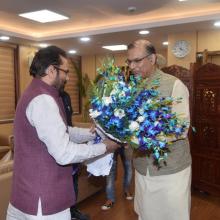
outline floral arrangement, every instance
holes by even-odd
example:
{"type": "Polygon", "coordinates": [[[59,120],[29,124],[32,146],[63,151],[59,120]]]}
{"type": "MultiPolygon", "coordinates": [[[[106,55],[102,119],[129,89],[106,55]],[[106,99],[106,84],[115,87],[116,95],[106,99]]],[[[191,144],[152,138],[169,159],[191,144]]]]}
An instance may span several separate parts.
{"type": "Polygon", "coordinates": [[[183,134],[189,126],[188,123],[178,118],[177,114],[172,112],[172,104],[175,102],[181,102],[181,98],[175,100],[171,97],[160,97],[157,89],[159,85],[159,78],[150,83],[140,77],[130,77],[129,82],[125,82],[123,74],[119,67],[115,66],[113,60],[105,62],[102,67],[98,69],[99,79],[97,83],[92,84],[90,116],[101,129],[105,133],[109,134],[113,139],[129,145],[134,149],[145,153],[149,156],[152,155],[154,159],[154,164],[160,167],[161,162],[166,163],[166,157],[168,156],[170,140],[177,138],[183,134]]]}

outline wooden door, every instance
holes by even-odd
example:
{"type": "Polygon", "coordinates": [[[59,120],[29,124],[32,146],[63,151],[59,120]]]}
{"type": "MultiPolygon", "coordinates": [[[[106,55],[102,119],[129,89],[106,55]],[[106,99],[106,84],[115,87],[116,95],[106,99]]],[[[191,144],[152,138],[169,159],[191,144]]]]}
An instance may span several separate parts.
{"type": "Polygon", "coordinates": [[[196,133],[193,133],[192,144],[191,149],[193,162],[192,169],[193,167],[192,178],[192,185],[200,190],[216,195],[220,196],[220,66],[213,64],[205,64],[196,70],[194,74],[194,89],[193,112],[193,125],[196,129],[196,133]]]}

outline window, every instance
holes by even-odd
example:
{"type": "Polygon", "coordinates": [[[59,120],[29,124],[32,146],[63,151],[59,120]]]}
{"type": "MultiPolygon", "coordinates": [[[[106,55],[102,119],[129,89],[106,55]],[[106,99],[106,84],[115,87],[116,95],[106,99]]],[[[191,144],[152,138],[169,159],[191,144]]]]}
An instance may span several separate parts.
{"type": "Polygon", "coordinates": [[[16,62],[15,58],[16,52],[16,47],[15,47],[8,45],[1,45],[0,43],[0,106],[1,104],[0,111],[0,122],[2,122],[13,121],[15,112],[16,100],[16,70],[16,62]]]}

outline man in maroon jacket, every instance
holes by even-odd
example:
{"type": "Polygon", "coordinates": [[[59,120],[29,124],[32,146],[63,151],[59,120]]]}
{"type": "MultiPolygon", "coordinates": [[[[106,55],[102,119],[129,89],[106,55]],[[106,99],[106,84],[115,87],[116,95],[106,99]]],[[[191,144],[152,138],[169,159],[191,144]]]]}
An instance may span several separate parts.
{"type": "Polygon", "coordinates": [[[66,53],[61,49],[55,46],[51,46],[40,50],[36,53],[30,68],[30,73],[34,78],[29,86],[23,94],[18,103],[14,123],[15,148],[13,181],[12,188],[12,193],[7,215],[7,220],[23,219],[30,220],[36,220],[40,219],[49,220],[70,220],[70,212],[69,208],[76,202],[72,194],[73,190],[72,175],[72,166],[68,164],[81,162],[87,159],[112,151],[119,146],[108,139],[101,143],[92,145],[80,144],[93,139],[94,135],[87,129],[74,128],[67,125],[63,104],[59,94],[59,90],[65,83],[69,79],[68,74],[68,63],[66,53]]]}

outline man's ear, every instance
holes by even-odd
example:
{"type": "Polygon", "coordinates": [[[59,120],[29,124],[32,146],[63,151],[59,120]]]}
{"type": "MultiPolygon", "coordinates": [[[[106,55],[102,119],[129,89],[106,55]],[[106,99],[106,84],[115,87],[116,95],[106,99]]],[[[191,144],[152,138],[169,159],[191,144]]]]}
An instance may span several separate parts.
{"type": "Polygon", "coordinates": [[[152,54],[149,59],[152,65],[155,65],[156,63],[156,57],[157,59],[156,54],[152,54]]]}
{"type": "Polygon", "coordinates": [[[49,78],[54,78],[54,76],[56,69],[55,70],[54,66],[50,65],[46,70],[47,71],[45,71],[49,78]]]}

